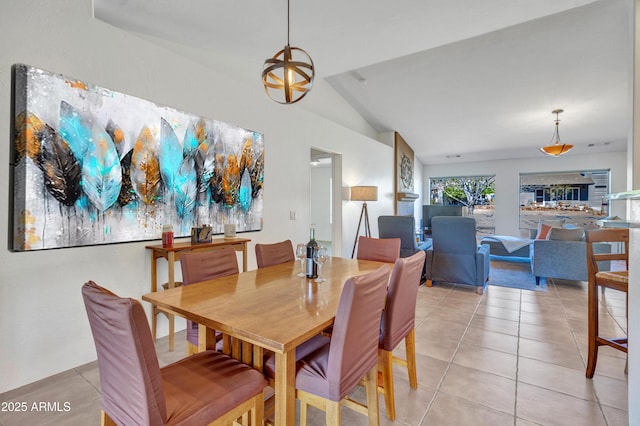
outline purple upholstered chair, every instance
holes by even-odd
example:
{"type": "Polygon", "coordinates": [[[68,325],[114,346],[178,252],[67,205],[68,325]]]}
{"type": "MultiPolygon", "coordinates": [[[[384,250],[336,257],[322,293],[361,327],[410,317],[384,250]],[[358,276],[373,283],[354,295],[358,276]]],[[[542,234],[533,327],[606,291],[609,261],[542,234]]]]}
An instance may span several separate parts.
{"type": "Polygon", "coordinates": [[[379,239],[360,236],[358,242],[357,259],[364,260],[369,260],[393,263],[399,258],[400,254],[401,239],[399,238],[379,239]]]}
{"type": "Polygon", "coordinates": [[[377,367],[380,322],[389,276],[389,266],[381,266],[376,271],[348,279],[343,287],[330,341],[298,362],[296,378],[296,395],[300,402],[300,425],[306,425],[307,404],[326,411],[326,424],[337,425],[340,421],[340,403],[358,384],[366,375],[367,408],[345,399],[346,405],[369,416],[369,424],[378,424],[377,367]]]}
{"type": "Polygon", "coordinates": [[[295,259],[293,247],[291,240],[286,240],[281,242],[270,244],[256,244],[255,249],[256,257],[258,268],[261,268],[278,264],[294,261],[295,259]]]}
{"type": "Polygon", "coordinates": [[[395,420],[395,410],[394,385],[392,363],[395,362],[407,367],[410,385],[411,389],[417,389],[417,381],[415,347],[415,334],[414,330],[417,293],[419,287],[425,259],[425,252],[421,250],[409,257],[398,259],[394,266],[387,291],[386,302],[382,317],[379,340],[379,368],[382,373],[386,412],[388,420],[395,420]],[[406,359],[401,359],[393,356],[392,352],[403,340],[405,341],[406,359]]]}
{"type": "Polygon", "coordinates": [[[250,411],[251,424],[262,424],[263,414],[263,390],[267,383],[260,372],[225,355],[214,351],[207,351],[186,358],[162,368],[158,364],[157,356],[144,310],[137,300],[119,297],[91,281],[82,286],[82,293],[97,352],[101,391],[102,425],[202,425],[211,423],[226,424],[250,411]]]}
{"type": "MultiPolygon", "coordinates": [[[[220,277],[238,274],[239,270],[235,250],[231,247],[224,247],[224,248],[201,252],[192,252],[183,254],[180,258],[182,274],[182,279],[183,285],[187,285],[220,277]]],[[[190,355],[198,352],[198,324],[190,320],[187,320],[187,354],[190,355]]]]}

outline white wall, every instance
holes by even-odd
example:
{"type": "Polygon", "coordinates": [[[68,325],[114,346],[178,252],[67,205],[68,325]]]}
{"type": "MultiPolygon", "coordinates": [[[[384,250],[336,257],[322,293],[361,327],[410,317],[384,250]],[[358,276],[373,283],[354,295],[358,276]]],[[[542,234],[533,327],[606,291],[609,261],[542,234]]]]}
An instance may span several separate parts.
{"type": "MultiPolygon", "coordinates": [[[[626,190],[626,152],[612,152],[589,156],[585,155],[580,156],[569,153],[561,157],[555,158],[543,156],[533,159],[503,160],[462,163],[432,166],[425,166],[423,170],[423,194],[428,194],[429,178],[435,177],[485,175],[495,174],[496,178],[495,183],[496,192],[495,205],[495,234],[500,235],[520,236],[519,227],[519,177],[520,173],[563,171],[611,170],[611,192],[620,192],[626,190]]],[[[622,218],[626,217],[624,206],[610,205],[611,213],[622,218]]]]}
{"type": "MultiPolygon", "coordinates": [[[[419,197],[414,203],[414,215],[416,226],[419,227],[422,219],[422,205],[427,203],[428,197],[424,196],[429,192],[425,192],[423,188],[424,187],[423,182],[424,167],[420,161],[415,157],[414,172],[414,192],[418,193],[419,197]]],[[[428,185],[428,179],[427,181],[427,187],[428,185]]]]}
{"type": "Polygon", "coordinates": [[[332,171],[331,166],[314,167],[310,167],[311,190],[310,199],[312,211],[310,213],[311,219],[311,225],[315,226],[316,240],[327,241],[331,241],[332,237],[332,232],[330,219],[331,211],[331,183],[332,171]]]}
{"type": "MultiPolygon", "coordinates": [[[[54,2],[24,0],[0,2],[0,100],[0,134],[4,135],[4,147],[0,152],[0,199],[7,201],[12,193],[9,183],[11,71],[11,64],[24,63],[179,109],[265,133],[265,163],[264,231],[242,235],[251,238],[249,268],[255,268],[254,243],[280,240],[307,241],[309,225],[309,154],[311,146],[342,154],[343,185],[379,185],[380,201],[371,204],[371,217],[392,213],[393,149],[363,134],[364,120],[351,130],[343,125],[355,122],[355,113],[341,125],[305,110],[303,106],[281,106],[266,98],[258,75],[255,82],[243,83],[133,35],[121,31],[91,18],[91,0],[58,0],[54,2]],[[289,220],[289,210],[297,210],[298,220],[289,220]]],[[[94,280],[121,295],[138,298],[150,289],[150,257],[144,247],[148,242],[123,244],[20,253],[11,253],[5,246],[0,253],[0,393],[94,360],[95,352],[80,293],[80,286],[88,280],[94,280]]],[[[346,200],[343,204],[343,255],[349,256],[360,206],[346,200]]],[[[0,240],[8,241],[9,211],[0,208],[0,240]]],[[[166,321],[159,316],[160,334],[166,333],[166,321]]],[[[321,85],[323,90],[331,90],[328,85],[321,85]]]]}

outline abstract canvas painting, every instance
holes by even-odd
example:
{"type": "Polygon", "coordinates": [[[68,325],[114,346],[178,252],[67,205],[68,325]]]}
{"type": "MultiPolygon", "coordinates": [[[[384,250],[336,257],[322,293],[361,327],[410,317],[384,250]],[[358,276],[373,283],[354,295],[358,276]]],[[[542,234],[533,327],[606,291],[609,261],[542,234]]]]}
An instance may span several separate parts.
{"type": "Polygon", "coordinates": [[[193,226],[211,225],[215,234],[223,234],[225,224],[234,223],[238,232],[262,230],[264,178],[264,143],[262,134],[184,112],[68,77],[18,63],[13,68],[14,111],[12,163],[14,194],[12,251],[24,251],[159,239],[163,225],[172,224],[176,237],[189,236],[193,226]]]}

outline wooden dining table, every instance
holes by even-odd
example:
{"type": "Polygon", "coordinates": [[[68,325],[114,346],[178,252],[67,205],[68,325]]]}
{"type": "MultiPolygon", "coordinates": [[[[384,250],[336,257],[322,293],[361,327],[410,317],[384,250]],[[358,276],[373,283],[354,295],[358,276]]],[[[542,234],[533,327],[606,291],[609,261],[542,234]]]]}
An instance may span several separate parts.
{"type": "Polygon", "coordinates": [[[332,257],[323,266],[322,275],[327,281],[319,282],[296,275],[300,272],[300,263],[291,262],[158,292],[143,295],[142,299],[153,304],[158,309],[184,317],[200,324],[199,350],[215,348],[215,330],[251,345],[252,364],[257,368],[262,368],[262,357],[264,349],[275,352],[275,425],[295,425],[295,381],[296,347],[313,336],[318,334],[333,323],[344,283],[349,277],[366,274],[388,263],[332,257]]]}

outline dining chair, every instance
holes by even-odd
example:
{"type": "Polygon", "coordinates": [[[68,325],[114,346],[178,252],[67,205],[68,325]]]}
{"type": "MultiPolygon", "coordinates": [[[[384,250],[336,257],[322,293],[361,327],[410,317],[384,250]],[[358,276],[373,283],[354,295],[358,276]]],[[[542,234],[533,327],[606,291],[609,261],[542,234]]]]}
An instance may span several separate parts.
{"type": "MultiPolygon", "coordinates": [[[[191,252],[183,254],[180,258],[183,285],[187,285],[220,277],[238,274],[239,270],[237,261],[236,252],[232,247],[223,247],[223,248],[201,252],[191,252]]],[[[198,352],[198,323],[187,320],[186,334],[187,344],[187,355],[191,355],[198,352]]],[[[221,338],[221,334],[217,334],[217,341],[221,338]]]]}
{"type": "Polygon", "coordinates": [[[415,315],[417,294],[421,279],[425,256],[425,251],[420,251],[409,257],[396,260],[390,278],[385,305],[382,315],[379,340],[379,367],[382,377],[382,385],[378,388],[384,395],[387,418],[392,421],[396,419],[394,390],[393,363],[399,364],[407,368],[410,387],[417,390],[417,376],[415,342],[415,315]],[[404,340],[405,342],[405,359],[393,356],[393,350],[404,340]]]}
{"type": "Polygon", "coordinates": [[[294,261],[295,257],[293,247],[291,240],[285,240],[285,241],[269,244],[256,244],[255,249],[256,257],[258,268],[262,268],[278,264],[294,261]]]}
{"type": "Polygon", "coordinates": [[[306,426],[308,404],[325,411],[327,425],[340,425],[340,404],[368,415],[369,425],[379,425],[377,386],[377,357],[380,322],[389,276],[389,266],[382,266],[370,273],[350,278],[344,284],[337,310],[332,334],[329,342],[300,360],[297,365],[296,381],[296,396],[300,403],[300,426],[306,426]],[[366,391],[366,406],[346,398],[363,379],[366,391]]]}
{"type": "Polygon", "coordinates": [[[160,368],[146,315],[140,303],[132,298],[121,298],[90,280],[82,286],[82,294],[97,352],[101,394],[101,425],[230,425],[237,419],[247,415],[251,425],[262,424],[264,407],[263,392],[267,382],[260,372],[234,359],[215,351],[205,351],[160,368]]]}
{"type": "Polygon", "coordinates": [[[380,239],[363,236],[360,236],[358,242],[357,259],[378,261],[390,263],[394,263],[400,256],[401,238],[396,238],[380,239]]]}
{"type": "MultiPolygon", "coordinates": [[[[586,372],[586,377],[592,378],[595,372],[599,346],[608,346],[626,353],[628,349],[628,340],[626,336],[622,338],[612,338],[600,336],[599,331],[599,304],[598,287],[604,288],[611,288],[628,294],[628,266],[629,244],[629,230],[625,228],[604,228],[606,229],[588,230],[585,233],[588,275],[588,358],[586,372]],[[594,249],[594,243],[605,243],[610,243],[617,253],[597,253],[594,249]],[[616,261],[623,264],[624,270],[600,270],[600,266],[607,261],[616,261]]],[[[628,298],[627,300],[627,319],[628,317],[628,298]]]]}

